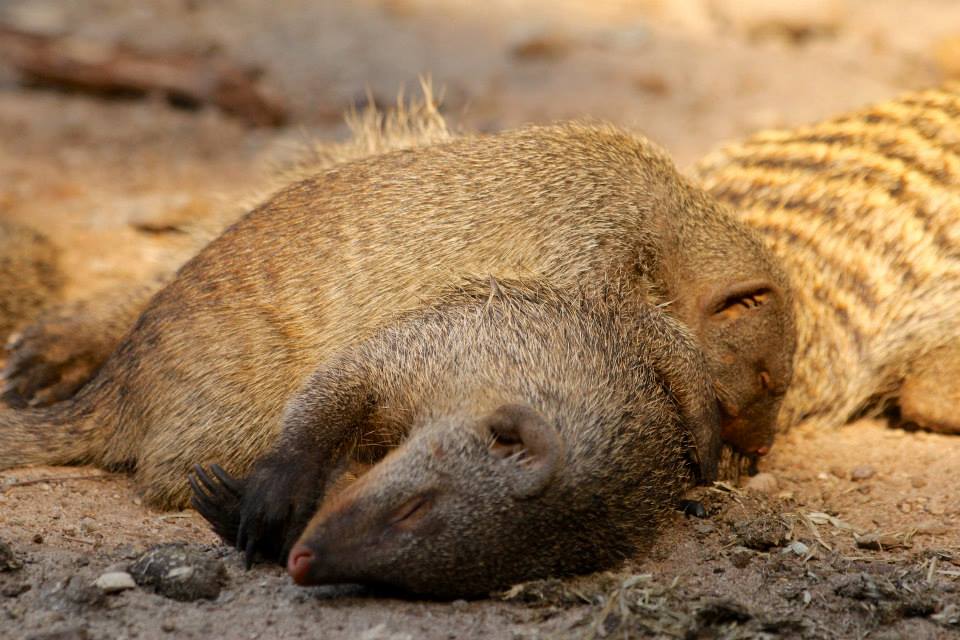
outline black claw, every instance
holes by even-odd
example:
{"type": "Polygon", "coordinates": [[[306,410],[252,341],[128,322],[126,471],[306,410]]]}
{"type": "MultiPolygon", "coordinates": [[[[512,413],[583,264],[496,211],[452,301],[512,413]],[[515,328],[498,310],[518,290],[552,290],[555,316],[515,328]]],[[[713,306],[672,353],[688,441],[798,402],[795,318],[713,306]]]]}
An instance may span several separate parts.
{"type": "Polygon", "coordinates": [[[195,493],[202,493],[206,496],[212,488],[212,485],[208,476],[202,466],[196,464],[191,469],[192,473],[188,476],[188,480],[195,493]]]}
{"type": "Polygon", "coordinates": [[[242,493],[242,487],[240,482],[226,472],[217,464],[212,464],[210,468],[211,471],[222,484],[225,487],[233,493],[233,494],[238,495],[242,493]]]}
{"type": "Polygon", "coordinates": [[[704,506],[701,502],[694,500],[681,500],[678,509],[686,516],[692,516],[698,518],[707,518],[708,514],[704,506]]]}
{"type": "Polygon", "coordinates": [[[198,481],[195,475],[192,474],[188,476],[188,482],[192,490],[191,505],[197,508],[197,505],[202,497],[205,501],[208,497],[206,493],[198,481]]]}
{"type": "Polygon", "coordinates": [[[226,486],[218,478],[212,477],[201,465],[195,465],[188,477],[188,481],[193,491],[191,502],[192,506],[209,522],[213,530],[228,544],[233,544],[236,539],[240,515],[240,496],[238,490],[243,484],[233,480],[230,486],[226,486]]]}

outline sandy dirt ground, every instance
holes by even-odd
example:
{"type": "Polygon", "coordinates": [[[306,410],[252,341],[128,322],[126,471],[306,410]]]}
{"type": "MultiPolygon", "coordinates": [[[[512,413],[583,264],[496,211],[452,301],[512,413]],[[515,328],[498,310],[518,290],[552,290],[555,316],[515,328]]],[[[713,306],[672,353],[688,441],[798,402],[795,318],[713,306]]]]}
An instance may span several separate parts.
{"type": "MultiPolygon", "coordinates": [[[[388,105],[400,86],[415,87],[417,75],[428,72],[445,92],[444,113],[454,126],[485,131],[570,117],[600,118],[637,129],[665,146],[684,167],[718,144],[762,128],[800,123],[960,74],[960,3],[946,1],[808,0],[789,3],[723,0],[554,1],[360,0],[355,2],[162,0],[153,2],[10,0],[0,3],[0,19],[39,31],[131,44],[155,50],[215,51],[263,69],[263,80],[290,103],[293,123],[282,129],[252,129],[212,109],[184,112],[158,99],[112,100],[23,86],[0,59],[0,215],[42,229],[62,247],[70,300],[138,280],[194,250],[188,234],[143,232],[144,223],[173,220],[199,225],[238,212],[305,138],[336,139],[345,135],[340,113],[370,98],[388,105]]],[[[244,571],[237,555],[221,547],[195,512],[159,513],[143,507],[129,478],[86,468],[33,468],[0,472],[0,562],[0,638],[305,637],[383,639],[428,638],[671,637],[960,638],[960,439],[892,428],[876,420],[831,430],[798,429],[780,441],[749,484],[696,490],[711,516],[704,520],[674,516],[653,551],[621,571],[577,581],[536,583],[488,600],[446,603],[413,602],[359,589],[297,589],[277,567],[244,571]],[[210,591],[172,598],[158,585],[109,593],[91,584],[105,573],[128,570],[149,547],[167,542],[184,542],[191,572],[214,571],[210,591]]]]}

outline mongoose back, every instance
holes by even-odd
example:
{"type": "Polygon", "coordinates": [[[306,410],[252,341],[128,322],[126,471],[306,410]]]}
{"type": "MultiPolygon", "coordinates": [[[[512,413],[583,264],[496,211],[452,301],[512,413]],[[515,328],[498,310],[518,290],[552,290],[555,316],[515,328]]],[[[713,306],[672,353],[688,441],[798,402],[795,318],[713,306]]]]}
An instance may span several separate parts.
{"type": "Polygon", "coordinates": [[[732,206],[744,222],[761,233],[790,276],[796,292],[798,335],[794,380],[787,393],[780,421],[783,429],[803,419],[835,424],[883,405],[883,401],[898,397],[904,419],[935,429],[960,432],[960,86],[949,85],[939,89],[918,92],[808,127],[762,133],[708,156],[698,166],[699,179],[714,196],[732,206]]]}
{"type": "Polygon", "coordinates": [[[373,583],[444,598],[484,595],[523,580],[588,572],[611,566],[647,547],[665,510],[675,503],[692,474],[687,455],[700,431],[719,429],[719,416],[703,354],[687,328],[659,308],[615,289],[588,296],[536,283],[468,281],[425,308],[403,315],[366,339],[331,356],[308,379],[287,408],[279,441],[243,482],[198,472],[195,504],[225,539],[276,560],[288,560],[288,570],[298,584],[373,583]]]}
{"type": "MultiPolygon", "coordinates": [[[[13,407],[44,406],[70,397],[91,378],[111,354],[145,308],[154,294],[173,279],[176,271],[189,256],[176,256],[156,278],[148,282],[125,283],[109,290],[100,291],[93,297],[49,306],[19,332],[17,339],[7,344],[8,357],[4,375],[7,385],[1,398],[13,407]]],[[[429,83],[423,83],[423,98],[404,102],[401,94],[395,107],[385,112],[372,105],[360,112],[349,112],[344,116],[352,135],[343,142],[312,143],[304,146],[293,162],[274,169],[266,181],[248,200],[255,204],[283,186],[347,162],[396,150],[417,148],[450,140],[454,137],[440,113],[429,83]]],[[[239,217],[243,210],[241,204],[198,220],[179,220],[178,232],[189,234],[198,252],[239,217]]],[[[11,290],[4,300],[27,299],[19,286],[11,290]]]]}
{"type": "Polygon", "coordinates": [[[13,222],[0,219],[0,274],[4,274],[0,281],[0,341],[5,341],[11,332],[35,317],[43,307],[58,297],[63,284],[58,265],[58,250],[42,234],[13,222]]]}
{"type": "MultiPolygon", "coordinates": [[[[108,468],[134,468],[150,504],[167,507],[184,506],[188,500],[187,473],[194,463],[224,462],[231,473],[242,474],[275,440],[283,407],[313,368],[339,348],[366,337],[401,310],[427,304],[455,278],[467,274],[539,278],[557,286],[624,281],[624,290],[661,304],[692,331],[704,350],[724,418],[771,426],[790,376],[793,346],[792,306],[787,282],[760,240],[701,190],[679,175],[666,155],[641,138],[605,125],[566,124],[524,129],[488,137],[469,137],[414,150],[396,151],[345,163],[290,185],[237,222],[180,269],[174,280],[156,295],[93,380],[72,399],[51,408],[0,413],[0,468],[23,464],[92,462],[108,468]]],[[[705,479],[715,475],[717,434],[703,432],[695,447],[705,479]]],[[[767,439],[746,452],[763,452],[767,439]]]]}

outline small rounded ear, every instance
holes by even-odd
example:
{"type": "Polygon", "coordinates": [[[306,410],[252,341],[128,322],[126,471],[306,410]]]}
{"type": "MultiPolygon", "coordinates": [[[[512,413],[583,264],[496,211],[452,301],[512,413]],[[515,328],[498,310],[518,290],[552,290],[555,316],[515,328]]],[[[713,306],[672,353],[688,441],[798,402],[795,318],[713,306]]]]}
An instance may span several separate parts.
{"type": "Polygon", "coordinates": [[[515,475],[512,486],[514,495],[518,497],[532,497],[543,492],[561,465],[564,449],[563,441],[555,427],[549,424],[540,413],[527,405],[507,404],[501,406],[482,420],[480,424],[481,433],[490,440],[489,451],[492,456],[511,461],[510,473],[515,475]]]}

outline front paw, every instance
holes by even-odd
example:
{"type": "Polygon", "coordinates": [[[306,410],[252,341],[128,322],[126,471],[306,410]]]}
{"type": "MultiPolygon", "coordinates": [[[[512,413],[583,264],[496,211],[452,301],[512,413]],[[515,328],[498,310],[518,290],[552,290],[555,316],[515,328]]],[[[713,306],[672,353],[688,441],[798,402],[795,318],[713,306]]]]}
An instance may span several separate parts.
{"type": "Polygon", "coordinates": [[[226,542],[244,552],[247,566],[251,566],[255,558],[284,564],[288,552],[313,514],[323,490],[323,483],[318,474],[294,461],[265,459],[256,465],[251,475],[241,481],[231,477],[214,464],[209,475],[200,467],[195,468],[190,482],[194,492],[192,503],[199,513],[210,522],[215,532],[226,542]]]}
{"type": "Polygon", "coordinates": [[[228,545],[235,546],[241,517],[241,503],[244,492],[244,482],[229,475],[218,464],[210,465],[209,472],[199,465],[194,465],[192,474],[189,475],[188,480],[192,490],[191,505],[211,526],[215,533],[228,545]]]}

